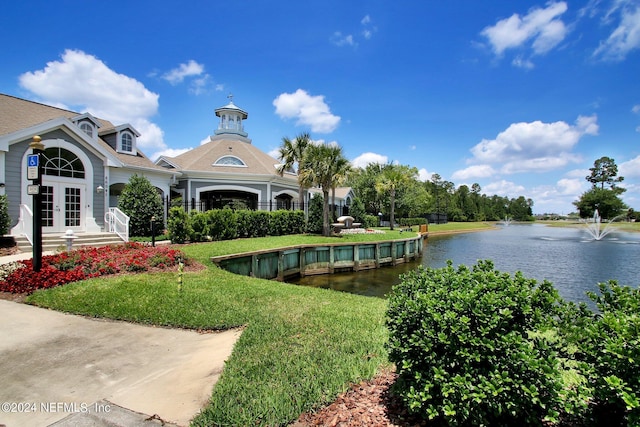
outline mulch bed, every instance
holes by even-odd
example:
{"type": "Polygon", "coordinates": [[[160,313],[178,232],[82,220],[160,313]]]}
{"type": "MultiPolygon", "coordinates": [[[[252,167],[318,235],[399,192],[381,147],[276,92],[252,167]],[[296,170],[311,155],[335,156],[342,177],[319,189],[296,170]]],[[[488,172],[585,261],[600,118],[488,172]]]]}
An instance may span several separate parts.
{"type": "Polygon", "coordinates": [[[390,389],[396,380],[397,376],[393,371],[388,370],[382,372],[369,381],[365,381],[354,385],[347,391],[338,396],[334,402],[314,412],[304,413],[293,423],[288,427],[313,427],[317,426],[344,427],[395,427],[428,426],[427,421],[411,416],[398,398],[392,395],[390,389]]]}

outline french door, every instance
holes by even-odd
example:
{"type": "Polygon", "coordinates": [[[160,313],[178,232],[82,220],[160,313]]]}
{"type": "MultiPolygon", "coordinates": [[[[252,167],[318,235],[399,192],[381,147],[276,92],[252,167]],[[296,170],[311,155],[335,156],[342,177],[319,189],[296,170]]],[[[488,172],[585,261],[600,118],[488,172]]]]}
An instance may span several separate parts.
{"type": "Polygon", "coordinates": [[[85,212],[83,208],[85,193],[85,185],[72,184],[61,182],[48,182],[41,186],[42,202],[42,220],[43,232],[64,232],[69,229],[76,231],[84,231],[85,212]]]}

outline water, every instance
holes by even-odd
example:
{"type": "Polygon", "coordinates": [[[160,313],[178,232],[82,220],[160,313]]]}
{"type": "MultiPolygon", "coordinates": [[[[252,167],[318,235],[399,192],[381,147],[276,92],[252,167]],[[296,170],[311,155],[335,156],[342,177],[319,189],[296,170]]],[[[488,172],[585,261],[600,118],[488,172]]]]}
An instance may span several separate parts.
{"type": "Polygon", "coordinates": [[[423,259],[397,266],[352,273],[304,277],[291,281],[303,285],[327,288],[364,295],[383,297],[390,292],[392,286],[399,282],[399,275],[420,265],[436,268],[444,267],[450,258],[455,266],[462,264],[471,266],[481,259],[491,259],[498,270],[511,273],[521,271],[526,277],[535,279],[539,282],[546,280],[551,281],[564,299],[577,302],[588,301],[585,291],[598,291],[597,284],[612,279],[617,280],[619,284],[637,287],[640,282],[640,265],[637,261],[640,250],[640,234],[614,231],[601,240],[596,241],[582,228],[548,227],[541,224],[500,226],[495,230],[444,236],[432,236],[426,241],[423,259]]]}

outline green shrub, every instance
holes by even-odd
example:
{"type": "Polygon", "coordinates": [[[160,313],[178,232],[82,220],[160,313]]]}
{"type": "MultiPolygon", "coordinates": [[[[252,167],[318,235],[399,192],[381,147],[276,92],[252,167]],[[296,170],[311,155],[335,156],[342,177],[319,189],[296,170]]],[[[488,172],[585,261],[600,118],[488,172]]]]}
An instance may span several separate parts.
{"type": "Polygon", "coordinates": [[[380,225],[380,221],[378,216],[372,215],[365,215],[363,223],[363,227],[368,228],[378,227],[380,225]]]}
{"type": "Polygon", "coordinates": [[[399,219],[399,224],[402,226],[407,226],[409,227],[423,224],[427,224],[427,219],[425,218],[403,218],[399,219]]]}
{"type": "Polygon", "coordinates": [[[218,241],[219,240],[228,240],[238,238],[237,223],[237,216],[234,211],[228,208],[216,209],[207,211],[205,216],[206,218],[206,234],[210,239],[218,241]]]}
{"type": "Polygon", "coordinates": [[[366,213],[365,209],[364,204],[361,199],[356,197],[353,200],[349,208],[349,212],[348,214],[354,218],[354,222],[357,222],[363,224],[365,223],[365,219],[366,213]]]}
{"type": "Polygon", "coordinates": [[[304,232],[305,226],[305,221],[304,212],[300,210],[293,211],[289,210],[279,210],[270,213],[269,230],[269,235],[275,236],[280,235],[298,234],[304,232]]]}
{"type": "Polygon", "coordinates": [[[163,228],[162,220],[163,216],[163,202],[157,190],[146,177],[135,174],[129,179],[118,199],[118,207],[130,217],[130,236],[151,236],[151,218],[155,216],[157,220],[155,227],[163,228]]]}
{"type": "Polygon", "coordinates": [[[0,236],[7,234],[9,229],[10,223],[10,218],[8,212],[8,201],[6,195],[0,195],[0,236]]]}
{"type": "Polygon", "coordinates": [[[545,417],[556,419],[561,382],[557,358],[544,334],[532,334],[550,326],[560,300],[549,281],[537,286],[535,280],[527,279],[519,272],[513,276],[494,270],[492,261],[480,261],[471,269],[461,265],[455,270],[449,260],[447,267],[440,269],[420,269],[404,275],[401,283],[394,287],[388,302],[387,323],[390,333],[389,348],[390,360],[396,364],[398,375],[395,391],[403,400],[410,411],[445,425],[540,425],[545,417]]]}
{"type": "Polygon", "coordinates": [[[271,213],[269,224],[269,235],[274,236],[278,236],[287,234],[288,226],[288,211],[284,210],[278,210],[271,213]]]}
{"type": "Polygon", "coordinates": [[[309,203],[309,212],[307,222],[306,230],[308,233],[319,234],[323,233],[323,196],[316,193],[311,199],[309,203]]]}
{"type": "Polygon", "coordinates": [[[189,240],[192,242],[203,242],[208,240],[207,229],[207,223],[206,212],[191,211],[188,216],[190,227],[190,231],[189,240]]]}
{"type": "Polygon", "coordinates": [[[599,284],[600,295],[593,292],[586,293],[595,304],[600,313],[594,314],[584,303],[577,307],[569,302],[563,314],[561,331],[572,350],[568,356],[578,363],[578,370],[586,379],[586,394],[581,400],[590,402],[582,418],[586,421],[582,424],[620,426],[640,426],[640,344],[640,289],[633,289],[627,286],[620,286],[614,280],[599,284]]]}
{"type": "Polygon", "coordinates": [[[188,215],[181,206],[174,206],[169,211],[169,216],[167,222],[167,227],[170,239],[174,243],[185,243],[185,241],[189,239],[191,232],[190,224],[188,215]]]}

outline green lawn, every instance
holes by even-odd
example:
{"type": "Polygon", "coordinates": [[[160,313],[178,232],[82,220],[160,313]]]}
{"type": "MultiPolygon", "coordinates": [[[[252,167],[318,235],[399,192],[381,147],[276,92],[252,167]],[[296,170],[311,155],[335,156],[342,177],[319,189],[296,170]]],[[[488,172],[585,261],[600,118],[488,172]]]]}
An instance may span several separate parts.
{"type": "Polygon", "coordinates": [[[187,256],[207,265],[206,271],[184,273],[182,291],[178,289],[178,272],[108,276],[36,292],[26,302],[62,311],[141,323],[185,328],[218,330],[241,326],[245,328],[212,394],[211,402],[193,422],[195,426],[285,425],[305,412],[330,402],[351,383],[373,377],[379,368],[389,364],[384,344],[387,337],[385,323],[386,300],[239,276],[219,269],[208,260],[213,256],[302,244],[385,240],[410,237],[396,230],[385,234],[354,235],[337,238],[301,235],[234,240],[181,246],[187,256]]]}

